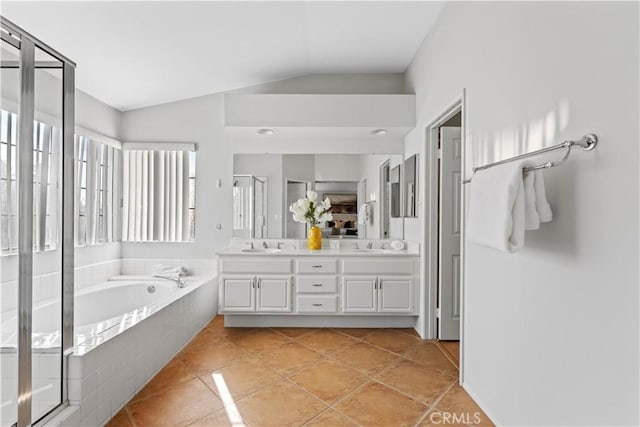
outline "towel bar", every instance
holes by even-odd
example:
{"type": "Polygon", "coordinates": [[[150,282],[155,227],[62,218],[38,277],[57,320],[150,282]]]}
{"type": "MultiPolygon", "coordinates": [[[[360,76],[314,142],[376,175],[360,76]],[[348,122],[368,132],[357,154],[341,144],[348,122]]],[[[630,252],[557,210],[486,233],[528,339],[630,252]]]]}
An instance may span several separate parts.
{"type": "MultiPolygon", "coordinates": [[[[585,151],[591,151],[596,147],[598,139],[596,134],[587,134],[579,140],[573,141],[570,140],[548,147],[502,160],[476,167],[473,168],[473,173],[499,165],[506,163],[549,152],[564,148],[567,149],[562,159],[556,162],[551,162],[551,161],[538,165],[524,168],[523,172],[527,172],[540,169],[548,169],[560,165],[566,161],[569,156],[573,146],[579,146],[585,151]]],[[[462,181],[462,184],[470,183],[472,178],[462,181]]]]}

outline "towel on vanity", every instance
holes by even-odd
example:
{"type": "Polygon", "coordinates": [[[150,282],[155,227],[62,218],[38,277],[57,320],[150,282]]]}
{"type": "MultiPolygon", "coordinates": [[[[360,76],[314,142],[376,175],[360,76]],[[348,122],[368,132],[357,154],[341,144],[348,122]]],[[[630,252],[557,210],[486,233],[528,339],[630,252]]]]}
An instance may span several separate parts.
{"type": "Polygon", "coordinates": [[[468,237],[471,242],[487,246],[510,253],[515,252],[523,247],[525,229],[530,230],[539,228],[541,222],[549,222],[552,217],[551,210],[546,198],[543,176],[541,170],[531,171],[523,179],[523,168],[533,165],[530,161],[508,163],[477,172],[472,181],[468,225],[468,237]]]}

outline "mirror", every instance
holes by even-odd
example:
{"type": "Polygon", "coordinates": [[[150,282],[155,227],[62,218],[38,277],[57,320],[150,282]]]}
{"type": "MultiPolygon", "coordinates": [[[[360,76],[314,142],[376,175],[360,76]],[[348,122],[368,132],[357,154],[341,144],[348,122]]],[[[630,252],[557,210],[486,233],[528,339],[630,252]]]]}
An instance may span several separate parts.
{"type": "Polygon", "coordinates": [[[330,198],[334,220],[321,224],[324,238],[363,239],[403,238],[403,224],[400,218],[400,169],[403,155],[361,154],[235,154],[233,170],[233,237],[265,239],[284,238],[304,239],[307,235],[307,225],[293,221],[289,206],[306,195],[309,190],[316,191],[321,199],[330,198]],[[393,169],[398,171],[394,176],[393,169]]]}
{"type": "Polygon", "coordinates": [[[404,214],[405,217],[417,217],[418,180],[417,173],[417,154],[415,154],[405,160],[404,165],[404,203],[405,207],[404,214]]]}

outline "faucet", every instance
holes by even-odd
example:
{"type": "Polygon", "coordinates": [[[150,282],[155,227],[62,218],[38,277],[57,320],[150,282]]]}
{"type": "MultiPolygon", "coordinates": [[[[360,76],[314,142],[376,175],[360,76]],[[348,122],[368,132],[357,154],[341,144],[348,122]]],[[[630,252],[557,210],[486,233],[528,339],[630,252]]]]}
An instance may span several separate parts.
{"type": "Polygon", "coordinates": [[[372,249],[373,247],[373,242],[369,242],[367,245],[367,249],[372,249]]]}
{"type": "Polygon", "coordinates": [[[359,248],[358,243],[354,243],[353,248],[354,250],[358,250],[359,248]]]}
{"type": "Polygon", "coordinates": [[[255,249],[254,247],[254,243],[252,240],[251,242],[248,242],[244,243],[250,245],[250,249],[253,249],[251,250],[255,249]]]}
{"type": "Polygon", "coordinates": [[[183,288],[186,286],[186,282],[184,278],[182,277],[177,277],[177,278],[162,276],[157,276],[169,280],[170,280],[176,283],[178,287],[179,288],[183,288]]]}
{"type": "Polygon", "coordinates": [[[279,242],[277,244],[277,249],[280,249],[278,250],[282,249],[281,246],[282,245],[285,243],[279,242]]]}
{"type": "Polygon", "coordinates": [[[268,249],[269,247],[267,242],[265,240],[264,242],[263,240],[262,245],[264,249],[268,249]]]}

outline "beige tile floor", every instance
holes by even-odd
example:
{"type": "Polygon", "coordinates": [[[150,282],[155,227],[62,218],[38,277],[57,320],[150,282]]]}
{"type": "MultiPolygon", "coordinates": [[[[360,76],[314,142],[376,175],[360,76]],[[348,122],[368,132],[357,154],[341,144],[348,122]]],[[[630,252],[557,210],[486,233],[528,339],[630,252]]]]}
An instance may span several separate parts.
{"type": "Polygon", "coordinates": [[[247,426],[251,427],[318,426],[332,427],[349,426],[382,426],[386,427],[443,425],[493,425],[457,382],[457,369],[435,343],[421,340],[412,329],[372,329],[224,328],[222,316],[217,316],[172,360],[109,422],[108,426],[247,426]]]}

